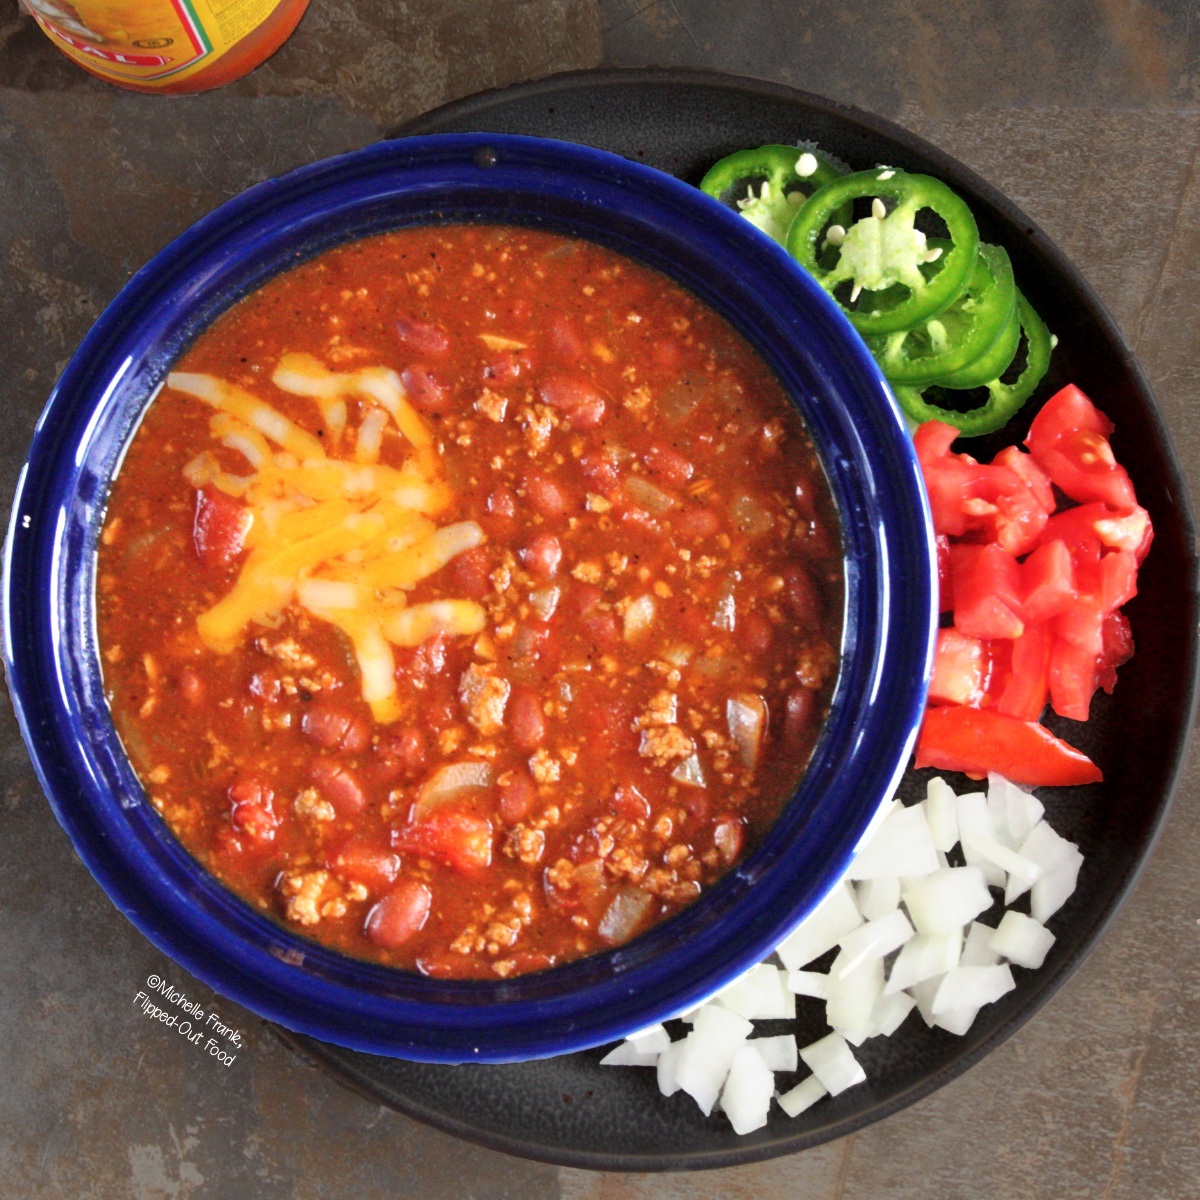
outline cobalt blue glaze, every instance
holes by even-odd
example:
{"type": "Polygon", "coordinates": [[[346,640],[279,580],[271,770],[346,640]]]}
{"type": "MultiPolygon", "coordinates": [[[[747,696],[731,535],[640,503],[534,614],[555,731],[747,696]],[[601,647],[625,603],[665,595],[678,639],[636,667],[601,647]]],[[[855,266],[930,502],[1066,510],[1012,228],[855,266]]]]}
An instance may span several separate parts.
{"type": "Polygon", "coordinates": [[[877,367],[840,312],[784,252],[730,211],[671,177],[603,152],[559,142],[498,135],[444,135],[387,142],[265,182],[222,206],[176,239],[130,281],[90,331],[57,385],[39,422],[15,498],[6,550],[4,591],[5,665],[19,723],[49,801],[81,857],[113,901],[155,945],[222,994],[294,1030],[364,1051],[433,1062],[514,1061],[592,1047],[689,1008],[760,959],[828,892],[903,770],[923,708],[935,622],[935,573],[928,513],[910,441],[877,367]],[[173,359],[229,305],[283,269],[337,243],[412,223],[464,220],[524,224],[589,238],[666,272],[726,316],[767,360],[803,413],[829,476],[842,519],[846,554],[846,616],[843,665],[829,720],[806,776],[764,845],[691,908],[622,948],[547,972],[504,981],[438,981],[350,959],[310,943],[264,918],[216,883],[178,844],[146,800],[112,729],[102,689],[94,631],[95,550],[108,489],[125,444],[173,359]]]}

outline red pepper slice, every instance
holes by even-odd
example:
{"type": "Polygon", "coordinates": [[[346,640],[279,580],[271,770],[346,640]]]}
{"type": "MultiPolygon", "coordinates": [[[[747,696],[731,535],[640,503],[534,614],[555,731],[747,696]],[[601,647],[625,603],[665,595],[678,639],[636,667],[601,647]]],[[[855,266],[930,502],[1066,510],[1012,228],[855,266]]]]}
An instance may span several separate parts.
{"type": "Polygon", "coordinates": [[[999,713],[994,710],[952,705],[928,708],[916,747],[916,766],[958,771],[981,779],[991,770],[1014,782],[1028,786],[1074,786],[1103,780],[1102,772],[1086,755],[1059,739],[1041,725],[999,713]]]}

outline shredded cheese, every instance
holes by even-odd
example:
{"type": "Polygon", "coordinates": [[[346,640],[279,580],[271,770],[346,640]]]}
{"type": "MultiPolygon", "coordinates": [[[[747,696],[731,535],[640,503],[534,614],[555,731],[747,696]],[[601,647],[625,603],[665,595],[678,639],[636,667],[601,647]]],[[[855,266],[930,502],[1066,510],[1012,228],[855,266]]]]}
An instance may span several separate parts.
{"type": "Polygon", "coordinates": [[[252,392],[209,374],[174,372],[166,383],[217,409],[210,421],[212,439],[245,458],[253,473],[242,477],[225,471],[212,451],[204,451],[188,464],[184,474],[195,487],[211,484],[245,501],[253,516],[246,539],[248,553],[232,590],[197,618],[196,628],[206,647],[222,655],[236,649],[252,624],[274,625],[292,603],[342,631],[352,644],[361,675],[362,694],[380,723],[400,717],[392,645],[414,647],[437,635],[475,636],[485,628],[486,611],[474,600],[448,599],[407,606],[406,593],[464,552],[484,543],[484,531],[472,520],[438,527],[433,518],[450,506],[453,496],[444,479],[434,436],[408,400],[397,372],[381,366],[337,373],[309,354],[286,354],[271,378],[278,389],[314,400],[320,411],[329,447],[252,392]],[[412,452],[398,468],[379,462],[389,419],[412,452]],[[361,415],[345,458],[335,454],[347,429],[347,399],[359,401],[361,415]]]}

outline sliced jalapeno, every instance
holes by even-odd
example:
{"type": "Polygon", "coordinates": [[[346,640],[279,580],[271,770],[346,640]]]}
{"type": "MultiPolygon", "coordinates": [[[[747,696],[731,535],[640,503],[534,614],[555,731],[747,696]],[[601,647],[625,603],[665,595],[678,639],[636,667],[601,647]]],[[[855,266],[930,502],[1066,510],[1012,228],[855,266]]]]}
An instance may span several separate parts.
{"type": "Polygon", "coordinates": [[[1020,327],[1025,336],[1027,348],[1025,368],[1014,382],[1007,384],[998,376],[982,384],[989,391],[989,399],[982,406],[963,412],[945,408],[926,401],[923,393],[935,384],[920,388],[898,386],[893,389],[896,398],[907,417],[918,423],[935,420],[956,426],[963,436],[978,436],[993,432],[1005,425],[1026,402],[1047,371],[1052,350],[1052,339],[1047,327],[1019,290],[1017,296],[1017,310],[1020,327]]]}
{"type": "Polygon", "coordinates": [[[993,343],[976,359],[961,369],[947,374],[937,381],[939,385],[953,389],[968,389],[982,386],[1004,374],[1016,355],[1020,342],[1021,326],[1019,306],[1014,304],[1012,313],[993,343]]]}
{"type": "MultiPolygon", "coordinates": [[[[940,314],[909,329],[878,337],[867,337],[866,343],[890,382],[904,386],[916,386],[943,382],[947,374],[965,368],[987,351],[1012,318],[1016,308],[1016,286],[1009,257],[1002,247],[981,244],[974,268],[964,290],[954,302],[940,314]]],[[[947,248],[946,243],[929,239],[929,246],[947,248]]],[[[992,372],[988,380],[1000,372],[992,372]]]]}
{"type": "Polygon", "coordinates": [[[876,335],[897,332],[938,315],[950,306],[966,286],[978,255],[979,236],[976,222],[967,205],[943,183],[931,177],[883,168],[844,176],[823,186],[801,206],[787,234],[786,247],[833,298],[843,285],[850,285],[849,300],[841,305],[860,333],[876,335]],[[916,227],[916,217],[929,209],[947,225],[949,250],[930,246],[926,234],[916,227]],[[833,219],[845,205],[859,199],[872,199],[873,214],[845,227],[833,219]],[[921,269],[939,263],[931,274],[921,269]],[[890,200],[893,206],[889,213],[884,202],[890,200]]]}
{"type": "Polygon", "coordinates": [[[792,146],[772,144],[736,152],[718,161],[699,183],[702,191],[732,208],[781,245],[800,205],[819,188],[841,176],[842,172],[818,152],[792,146]]]}

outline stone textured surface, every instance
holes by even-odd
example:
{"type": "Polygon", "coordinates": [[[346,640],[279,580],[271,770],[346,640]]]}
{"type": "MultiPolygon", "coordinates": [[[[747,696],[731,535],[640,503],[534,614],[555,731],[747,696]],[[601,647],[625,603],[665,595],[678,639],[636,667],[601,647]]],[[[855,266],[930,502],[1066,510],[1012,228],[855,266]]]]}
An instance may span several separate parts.
{"type": "MultiPolygon", "coordinates": [[[[1194,487],[1200,484],[1200,297],[1193,279],[1200,256],[1200,79],[1194,6],[1181,0],[1019,0],[984,6],[913,0],[886,6],[854,0],[835,6],[789,0],[474,0],[470,3],[317,0],[296,37],[262,70],[220,93],[173,103],[118,93],[67,65],[7,0],[0,18],[0,341],[7,386],[0,488],[5,504],[44,396],[79,338],[126,277],[186,224],[249,184],[303,162],[366,143],[410,114],[479,88],[595,62],[708,66],[777,79],[891,116],[954,154],[1012,196],[1080,265],[1123,328],[1159,394],[1194,487]]],[[[1060,1200],[1186,1200],[1200,1193],[1200,888],[1200,765],[1195,754],[1164,838],[1137,891],[1098,950],[1047,1008],[1006,1045],[940,1093],[853,1138],[789,1159],[702,1175],[605,1176],[526,1163],[472,1147],[360,1100],[283,1050],[252,1016],[215,998],[154,951],[115,911],[74,856],[42,798],[4,699],[0,723],[0,997],[0,1191],[21,1198],[372,1197],[664,1200],[802,1196],[818,1200],[954,1200],[975,1194],[1060,1200]],[[248,1046],[227,1069],[140,1013],[133,997],[156,972],[242,1030],[248,1046]]]]}

